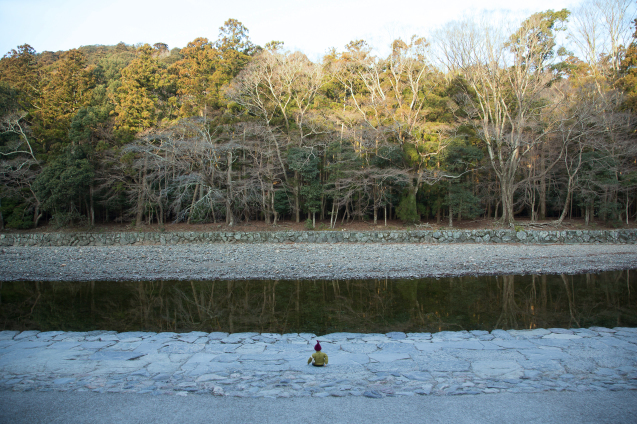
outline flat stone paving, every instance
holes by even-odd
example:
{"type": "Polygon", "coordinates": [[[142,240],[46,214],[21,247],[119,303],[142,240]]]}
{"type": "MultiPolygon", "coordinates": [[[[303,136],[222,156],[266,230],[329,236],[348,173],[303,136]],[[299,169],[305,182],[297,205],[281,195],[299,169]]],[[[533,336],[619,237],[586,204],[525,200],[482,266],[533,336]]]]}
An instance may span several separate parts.
{"type": "Polygon", "coordinates": [[[463,395],[506,392],[582,391],[637,390],[637,328],[592,328],[586,329],[554,329],[474,331],[427,333],[395,333],[380,334],[336,333],[318,337],[324,350],[329,356],[329,365],[321,368],[306,365],[317,337],[313,334],[205,333],[156,333],[136,332],[118,333],[111,331],[73,332],[0,331],[0,390],[27,391],[84,391],[162,395],[185,395],[192,393],[245,397],[291,397],[364,396],[373,398],[422,395],[463,395]]]}

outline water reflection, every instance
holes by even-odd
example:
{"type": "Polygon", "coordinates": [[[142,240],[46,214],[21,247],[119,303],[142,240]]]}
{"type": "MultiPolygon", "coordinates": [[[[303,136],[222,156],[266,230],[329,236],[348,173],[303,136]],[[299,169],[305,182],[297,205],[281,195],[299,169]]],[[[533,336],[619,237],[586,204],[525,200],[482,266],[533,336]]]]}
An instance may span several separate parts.
{"type": "Polygon", "coordinates": [[[159,281],[135,282],[0,282],[0,328],[7,330],[52,330],[83,331],[101,329],[124,331],[138,330],[184,332],[188,331],[267,332],[310,332],[320,334],[343,331],[369,333],[394,331],[417,332],[449,330],[548,328],[553,327],[626,326],[637,327],[637,299],[635,295],[635,271],[620,271],[598,274],[575,275],[477,277],[407,280],[262,281],[159,281]]]}

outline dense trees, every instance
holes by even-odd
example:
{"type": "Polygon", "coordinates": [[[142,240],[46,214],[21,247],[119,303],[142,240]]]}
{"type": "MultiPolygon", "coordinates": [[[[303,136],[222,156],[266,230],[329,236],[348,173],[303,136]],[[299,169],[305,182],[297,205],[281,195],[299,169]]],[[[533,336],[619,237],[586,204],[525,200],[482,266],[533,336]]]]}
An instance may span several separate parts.
{"type": "Polygon", "coordinates": [[[623,0],[594,1],[572,13],[566,10],[536,13],[512,28],[475,20],[451,23],[426,40],[421,37],[394,41],[386,58],[378,56],[364,40],[351,41],[343,51],[332,50],[317,64],[300,52],[285,51],[281,42],[272,41],[263,48],[253,44],[244,25],[230,18],[220,29],[217,41],[199,37],[180,50],[160,42],[150,45],[89,46],[64,52],[38,54],[26,43],[0,59],[0,223],[19,228],[37,225],[42,216],[60,225],[73,221],[196,222],[235,222],[257,220],[275,224],[281,219],[306,220],[314,228],[318,219],[330,221],[330,227],[352,219],[386,220],[395,216],[406,222],[445,218],[451,227],[455,220],[480,216],[497,218],[507,226],[523,215],[534,221],[552,216],[557,224],[572,216],[627,223],[637,210],[635,40],[632,5],[623,0]]]}

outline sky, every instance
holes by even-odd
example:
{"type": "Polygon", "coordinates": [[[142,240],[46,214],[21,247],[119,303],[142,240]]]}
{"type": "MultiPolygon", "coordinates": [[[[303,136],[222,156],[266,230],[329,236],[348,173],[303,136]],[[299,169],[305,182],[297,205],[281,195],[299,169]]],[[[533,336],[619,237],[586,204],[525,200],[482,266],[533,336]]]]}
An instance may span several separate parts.
{"type": "Polygon", "coordinates": [[[340,50],[351,40],[364,39],[380,53],[396,38],[408,39],[412,35],[426,36],[444,23],[464,17],[484,13],[500,16],[505,13],[509,16],[522,18],[547,9],[575,8],[582,0],[481,0],[397,0],[393,2],[388,0],[190,0],[115,0],[99,2],[88,0],[0,0],[0,56],[19,45],[28,43],[39,52],[65,50],[91,44],[114,45],[121,41],[127,44],[163,42],[172,47],[182,47],[199,36],[216,41],[221,26],[229,17],[241,21],[248,29],[252,42],[262,46],[270,40],[284,41],[286,50],[300,50],[313,60],[320,59],[332,46],[340,50]]]}

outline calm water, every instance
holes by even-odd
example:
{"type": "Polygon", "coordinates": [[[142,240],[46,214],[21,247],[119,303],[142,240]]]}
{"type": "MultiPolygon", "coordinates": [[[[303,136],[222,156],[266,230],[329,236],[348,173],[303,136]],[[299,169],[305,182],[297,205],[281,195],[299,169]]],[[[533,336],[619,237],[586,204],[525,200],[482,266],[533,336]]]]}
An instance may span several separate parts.
{"type": "Polygon", "coordinates": [[[434,332],[444,330],[483,330],[564,327],[617,326],[637,327],[637,272],[633,270],[571,276],[530,276],[464,277],[410,280],[258,281],[52,282],[0,282],[0,330],[62,330],[71,331],[106,330],[129,331],[164,331],[289,332],[310,332],[320,335],[333,332],[434,332]]]}

